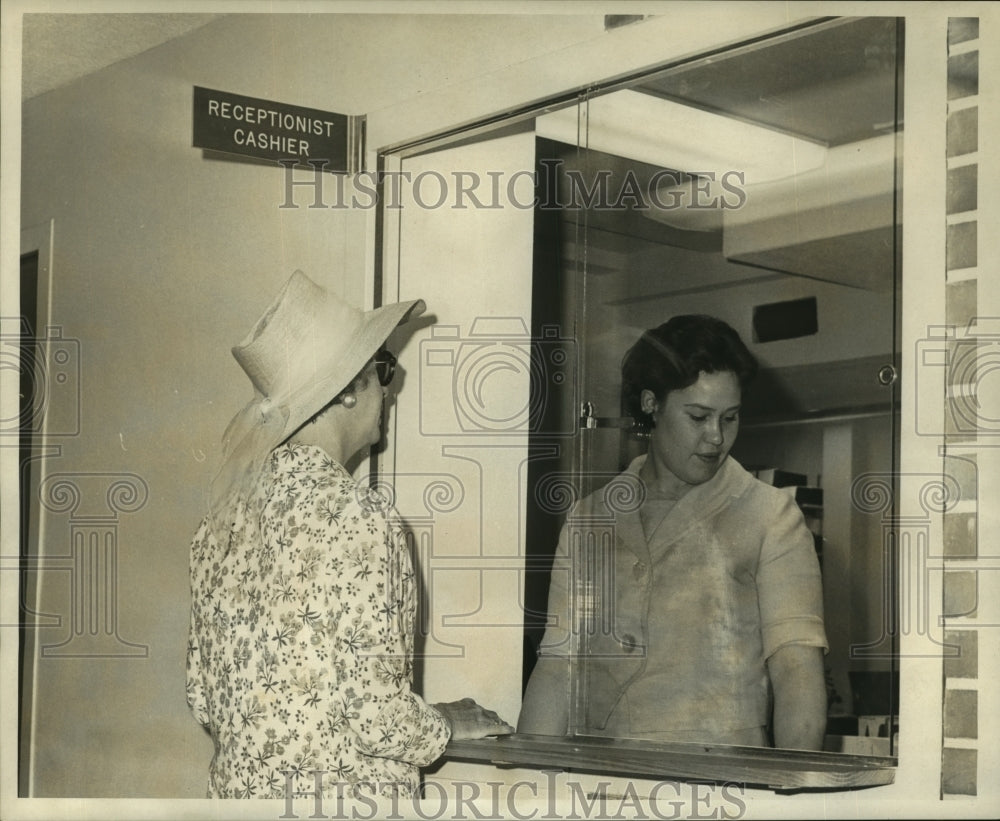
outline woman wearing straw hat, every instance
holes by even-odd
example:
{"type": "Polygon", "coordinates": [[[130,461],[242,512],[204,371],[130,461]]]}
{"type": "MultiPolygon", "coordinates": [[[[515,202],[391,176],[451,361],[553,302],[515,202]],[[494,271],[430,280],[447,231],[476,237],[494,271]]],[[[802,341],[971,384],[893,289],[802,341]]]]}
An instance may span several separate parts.
{"type": "Polygon", "coordinates": [[[411,690],[415,587],[410,559],[391,504],[378,492],[355,482],[343,465],[380,438],[382,405],[396,362],[382,346],[395,327],[424,311],[422,300],[391,304],[369,312],[357,311],[297,271],[233,354],[254,385],[254,397],[231,422],[224,438],[224,461],[210,492],[210,509],[193,538],[191,553],[192,604],[187,679],[187,700],[197,719],[210,730],[215,745],[208,785],[208,797],[285,798],[292,795],[342,795],[351,789],[409,796],[418,788],[418,769],[440,757],[449,739],[511,733],[513,728],[470,699],[430,706],[411,690]]]}

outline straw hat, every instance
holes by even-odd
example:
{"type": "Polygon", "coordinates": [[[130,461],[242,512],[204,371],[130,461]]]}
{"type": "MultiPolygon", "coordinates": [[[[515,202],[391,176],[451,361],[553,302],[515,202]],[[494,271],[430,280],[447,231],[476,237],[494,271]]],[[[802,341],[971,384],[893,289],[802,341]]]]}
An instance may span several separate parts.
{"type": "Polygon", "coordinates": [[[287,409],[286,436],[291,434],[339,393],[361,370],[399,324],[424,312],[423,300],[395,303],[366,312],[353,308],[297,270],[241,343],[232,348],[232,354],[250,379],[257,397],[287,409]]]}
{"type": "Polygon", "coordinates": [[[422,313],[426,307],[421,299],[395,303],[369,311],[358,310],[311,280],[303,272],[297,270],[246,336],[231,352],[255,388],[253,398],[231,421],[223,438],[224,460],[210,490],[210,511],[220,531],[231,525],[233,509],[250,495],[268,455],[352,381],[399,324],[422,313]]]}

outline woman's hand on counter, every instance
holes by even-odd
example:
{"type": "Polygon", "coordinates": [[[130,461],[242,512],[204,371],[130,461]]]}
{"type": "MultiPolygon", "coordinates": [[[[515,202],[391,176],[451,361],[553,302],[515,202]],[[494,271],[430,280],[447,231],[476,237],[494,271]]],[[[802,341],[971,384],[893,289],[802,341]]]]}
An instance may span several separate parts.
{"type": "Polygon", "coordinates": [[[431,705],[445,716],[451,727],[451,740],[476,739],[491,736],[512,734],[515,728],[506,722],[494,711],[485,709],[471,698],[464,698],[458,701],[431,705]]]}

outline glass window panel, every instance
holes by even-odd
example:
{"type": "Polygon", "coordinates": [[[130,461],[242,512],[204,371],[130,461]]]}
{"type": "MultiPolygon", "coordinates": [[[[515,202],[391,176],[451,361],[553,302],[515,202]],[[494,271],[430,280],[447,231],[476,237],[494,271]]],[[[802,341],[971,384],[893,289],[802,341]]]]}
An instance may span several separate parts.
{"type": "MultiPolygon", "coordinates": [[[[679,678],[718,673],[705,657],[735,650],[701,645],[661,659],[662,648],[685,648],[685,641],[663,642],[649,626],[690,622],[691,614],[673,614],[656,582],[657,562],[625,569],[620,560],[621,519],[566,521],[572,503],[606,487],[622,506],[635,503],[614,479],[648,448],[622,404],[621,359],[643,331],[682,313],[719,316],[736,330],[760,363],[759,377],[743,392],[739,435],[730,455],[765,482],[784,485],[801,510],[821,567],[829,651],[823,661],[828,707],[826,751],[893,755],[898,677],[895,663],[892,541],[883,517],[850,504],[855,484],[867,475],[892,480],[896,455],[898,339],[898,168],[901,126],[901,23],[889,17],[835,20],[661,72],[599,94],[583,95],[578,105],[537,118],[538,201],[549,206],[536,209],[534,333],[549,325],[577,341],[578,388],[557,397],[581,408],[581,432],[532,463],[534,484],[564,490],[529,512],[525,681],[553,612],[543,615],[548,569],[560,532],[579,558],[567,569],[573,646],[568,729],[579,736],[611,736],[650,740],[774,744],[770,713],[761,742],[697,732],[699,719],[656,727],[656,714],[680,715],[699,706],[655,703],[657,688],[679,678]],[[643,595],[635,585],[645,571],[655,580],[643,595]]],[[[706,576],[686,580],[707,601],[720,591],[706,576]]],[[[532,437],[536,454],[556,442],[542,430],[532,437]]]]}

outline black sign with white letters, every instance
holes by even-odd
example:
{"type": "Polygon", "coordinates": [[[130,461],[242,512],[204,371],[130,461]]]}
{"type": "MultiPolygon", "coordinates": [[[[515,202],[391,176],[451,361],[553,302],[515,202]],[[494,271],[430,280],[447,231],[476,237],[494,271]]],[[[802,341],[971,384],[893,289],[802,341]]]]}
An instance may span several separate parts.
{"type": "Polygon", "coordinates": [[[332,172],[346,172],[354,170],[351,161],[356,152],[354,122],[357,118],[347,115],[249,97],[195,86],[193,98],[193,146],[225,153],[278,161],[294,160],[297,164],[317,166],[332,172]]]}

